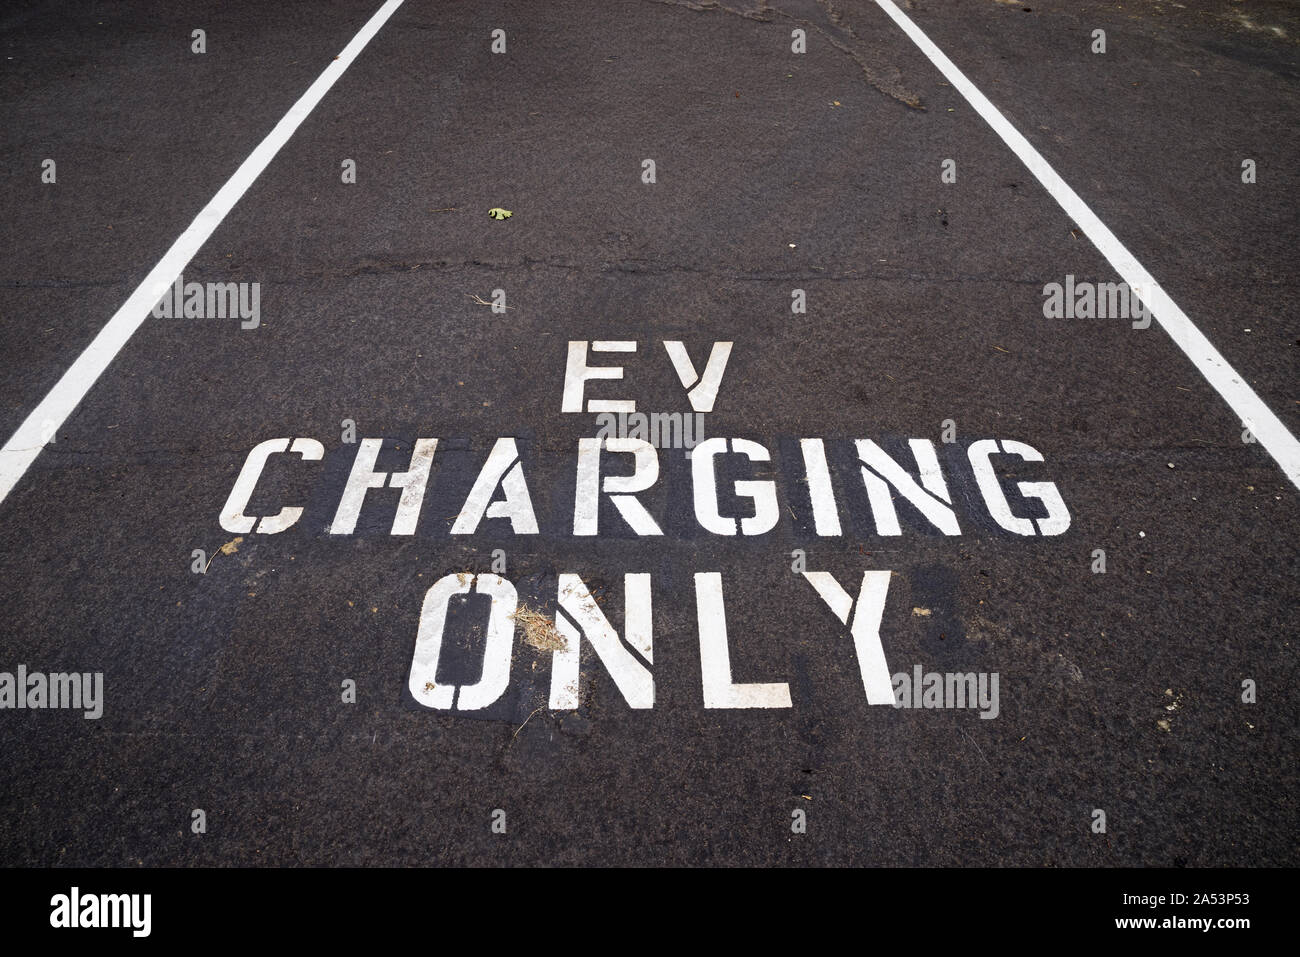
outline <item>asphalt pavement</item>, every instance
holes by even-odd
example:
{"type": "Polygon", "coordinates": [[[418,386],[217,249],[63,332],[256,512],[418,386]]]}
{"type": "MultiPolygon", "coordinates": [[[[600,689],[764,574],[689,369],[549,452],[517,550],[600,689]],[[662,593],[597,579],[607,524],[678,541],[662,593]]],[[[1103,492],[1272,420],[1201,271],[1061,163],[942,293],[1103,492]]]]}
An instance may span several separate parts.
{"type": "Polygon", "coordinates": [[[977,87],[1216,350],[1239,384],[1212,383],[1187,336],[1136,316],[1045,316],[1048,289],[1123,282],[1107,249],[877,2],[400,2],[355,55],[338,61],[382,3],[319,3],[32,3],[0,15],[0,431],[14,436],[50,393],[76,395],[0,505],[0,672],[102,674],[102,713],[14,704],[0,711],[0,862],[8,865],[507,864],[1295,866],[1297,855],[1297,471],[1299,323],[1294,272],[1300,175],[1300,7],[1285,2],[901,2],[898,9],[977,87]],[[241,190],[183,268],[182,282],[255,288],[257,313],[142,318],[91,383],[64,378],[228,182],[241,190]],[[929,673],[972,677],[977,700],[868,701],[882,675],[894,697],[929,673]],[[691,426],[708,445],[646,441],[629,404],[691,426]],[[286,116],[301,123],[251,179],[246,162],[286,116]],[[305,115],[293,107],[334,62],[344,66],[305,115]],[[1272,432],[1242,419],[1251,396],[1277,418],[1272,432]]]}

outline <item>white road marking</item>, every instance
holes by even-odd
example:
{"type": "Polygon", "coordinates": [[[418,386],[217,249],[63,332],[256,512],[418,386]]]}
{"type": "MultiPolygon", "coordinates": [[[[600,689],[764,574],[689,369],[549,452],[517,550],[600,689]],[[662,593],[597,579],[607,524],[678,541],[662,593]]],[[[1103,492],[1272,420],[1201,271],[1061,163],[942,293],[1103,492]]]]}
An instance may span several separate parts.
{"type": "Polygon", "coordinates": [[[733,683],[727,632],[721,574],[716,572],[694,574],[699,631],[704,707],[711,709],[790,708],[792,703],[787,683],[733,683]]]}
{"type": "Polygon", "coordinates": [[[892,571],[864,571],[856,605],[851,597],[831,574],[826,572],[803,572],[804,577],[814,588],[843,624],[850,626],[867,701],[870,705],[895,704],[891,677],[881,642],[880,631],[892,571]]]}
{"type": "Polygon", "coordinates": [[[4,500],[53,436],[85,397],[93,385],[149,315],[152,309],[228,214],[315,107],[402,3],[402,0],[387,0],[269,133],[193,221],[88,346],[0,450],[0,503],[4,500]]]}
{"type": "Polygon", "coordinates": [[[840,536],[842,532],[823,440],[818,438],[800,439],[801,450],[803,454],[816,532],[820,536],[840,536]]]}
{"type": "Polygon", "coordinates": [[[624,609],[626,645],[622,642],[580,576],[572,573],[558,575],[557,606],[566,613],[554,615],[556,629],[565,638],[564,647],[552,654],[549,706],[552,710],[578,709],[580,702],[580,649],[583,639],[591,646],[630,707],[638,710],[654,707],[654,684],[652,674],[647,665],[653,663],[651,576],[647,573],[624,574],[624,609]]]}
{"type": "Polygon", "coordinates": [[[1300,443],[1137,260],[1021,134],[928,37],[890,0],[875,0],[880,8],[892,19],[1003,140],[1087,236],[1132,290],[1141,290],[1143,298],[1157,320],[1260,443],[1275,458],[1293,484],[1300,488],[1300,443]]]}

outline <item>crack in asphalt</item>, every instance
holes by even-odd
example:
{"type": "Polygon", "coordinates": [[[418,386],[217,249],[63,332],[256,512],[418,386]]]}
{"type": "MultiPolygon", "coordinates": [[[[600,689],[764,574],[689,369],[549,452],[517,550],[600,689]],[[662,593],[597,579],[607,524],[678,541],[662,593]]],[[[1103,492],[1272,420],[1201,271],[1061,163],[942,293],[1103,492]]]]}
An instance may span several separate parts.
{"type": "Polygon", "coordinates": [[[262,280],[269,285],[314,285],[324,281],[346,281],[357,277],[398,275],[424,270],[481,270],[499,272],[516,269],[550,269],[574,272],[614,272],[641,275],[661,275],[684,273],[729,280],[782,282],[792,280],[844,282],[872,281],[889,282],[981,282],[1041,285],[1041,278],[1007,276],[990,273],[939,274],[903,271],[902,267],[858,273],[855,269],[833,272],[814,266],[802,269],[716,269],[694,264],[635,258],[603,259],[581,262],[525,257],[510,261],[464,260],[395,261],[386,263],[372,260],[350,269],[305,271],[294,276],[262,280]]]}
{"type": "Polygon", "coordinates": [[[859,36],[844,19],[844,13],[829,0],[784,0],[778,7],[759,0],[754,9],[742,9],[713,0],[648,0],[653,3],[700,12],[723,12],[758,22],[773,23],[778,16],[812,29],[839,51],[852,59],[862,72],[869,86],[912,109],[924,111],[925,107],[919,95],[903,84],[901,71],[892,65],[879,69],[875,61],[887,62],[879,44],[864,52],[861,48],[871,42],[859,36]]]}

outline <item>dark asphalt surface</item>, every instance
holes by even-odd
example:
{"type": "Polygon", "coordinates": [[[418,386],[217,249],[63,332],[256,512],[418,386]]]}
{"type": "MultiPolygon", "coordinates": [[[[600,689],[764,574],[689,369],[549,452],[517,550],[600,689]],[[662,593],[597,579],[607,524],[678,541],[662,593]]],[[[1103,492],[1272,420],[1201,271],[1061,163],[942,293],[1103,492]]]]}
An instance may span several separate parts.
{"type": "MultiPolygon", "coordinates": [[[[1044,319],[1042,287],[1065,278],[1116,281],[1106,261],[981,119],[873,2],[788,2],[723,10],[692,3],[428,3],[406,0],[184,270],[187,280],[261,283],[261,321],[148,319],[0,509],[0,670],[103,671],[106,705],[98,722],[69,711],[0,711],[0,864],[425,864],[1296,865],[1298,491],[1163,331],[1118,320],[1044,319]],[[631,710],[585,642],[580,709],[545,709],[550,662],[516,637],[510,691],[484,716],[419,709],[405,692],[424,591],[446,573],[487,571],[499,547],[522,599],[553,608],[557,573],[581,573],[621,633],[624,573],[653,576],[655,707],[631,710]],[[568,340],[635,339],[622,382],[590,382],[588,397],[635,398],[641,410],[689,410],[662,341],[684,340],[699,369],[713,340],[736,343],[705,435],[752,439],[772,451],[771,466],[719,475],[776,481],[781,520],[767,535],[723,539],[697,524],[684,452],[660,450],[660,481],[641,497],[665,535],[639,539],[603,504],[599,538],[572,535],[578,438],[595,434],[595,416],[560,414],[568,340]],[[999,672],[1000,715],[867,706],[849,634],[790,564],[797,547],[855,595],[863,570],[893,571],[880,633],[891,671],[999,672]],[[903,502],[899,537],[876,533],[851,441],[872,438],[906,463],[908,438],[935,441],[963,534],[947,538],[903,502]],[[399,492],[371,491],[354,535],[326,534],[357,450],[339,439],[342,419],[386,443],[379,467],[404,471],[415,438],[440,438],[416,536],[388,535],[399,492]],[[991,521],[965,457],[981,437],[1028,442],[1046,461],[998,468],[1003,481],[1053,481],[1072,516],[1063,536],[1018,538],[991,521]],[[190,553],[232,540],[217,519],[249,449],[278,436],[321,440],[322,463],[283,458],[264,474],[249,514],[302,503],[304,518],[281,535],[252,535],[196,576],[190,553]],[[791,709],[704,709],[693,573],[721,572],[735,681],[789,683],[791,709]],[[541,534],[517,537],[502,519],[458,537],[448,530],[496,437],[516,436],[541,534]],[[826,438],[845,535],[820,539],[813,529],[798,438],[826,438]],[[506,315],[473,302],[505,288],[506,315]],[[807,290],[808,315],[790,314],[791,289],[807,290]],[[793,28],[808,30],[808,53],[789,52],[793,28]],[[342,159],[357,160],[357,184],[340,183],[342,159]],[[488,50],[495,27],[507,30],[507,54],[488,50]],[[956,159],[957,183],[939,181],[943,159],[956,159]],[[1258,704],[1241,703],[1245,678],[1258,682],[1258,704]],[[807,834],[790,833],[794,808],[807,812],[807,834]],[[642,159],[657,161],[657,183],[641,183],[642,159]],[[194,808],[207,812],[207,833],[189,831],[194,808]]],[[[1292,431],[1300,429],[1294,265],[1300,192],[1300,7],[1291,3],[952,2],[907,3],[906,11],[1085,199],[1292,431]],[[1258,182],[1241,183],[1241,159],[1257,160],[1258,182]],[[1106,30],[1107,53],[1089,52],[1092,30],[1106,30]]],[[[38,3],[0,17],[0,231],[0,425],[9,436],[223,183],[372,14],[377,2],[288,4],[38,3]],[[207,53],[188,52],[192,29],[207,30],[207,53]],[[40,183],[43,158],[57,160],[57,184],[40,183]]],[[[475,680],[473,605],[450,626],[446,681],[475,680]]]]}

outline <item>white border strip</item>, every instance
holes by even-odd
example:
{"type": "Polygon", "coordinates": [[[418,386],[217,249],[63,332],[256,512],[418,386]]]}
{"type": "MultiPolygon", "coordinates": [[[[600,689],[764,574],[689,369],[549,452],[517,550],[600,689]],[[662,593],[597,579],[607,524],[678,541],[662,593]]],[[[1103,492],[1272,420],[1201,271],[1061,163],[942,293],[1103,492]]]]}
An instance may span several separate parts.
{"type": "Polygon", "coordinates": [[[214,196],[35,409],[0,450],[0,503],[5,498],[100,376],[149,315],[154,306],[253,183],[354,60],[404,1],[387,0],[329,65],[214,196]]]}
{"type": "Polygon", "coordinates": [[[1132,291],[1138,291],[1155,318],[1261,444],[1274,457],[1293,484],[1300,488],[1300,442],[1296,439],[1138,261],[1045,160],[933,42],[890,0],[875,0],[880,8],[896,23],[1003,140],[1100,251],[1132,291]]]}

